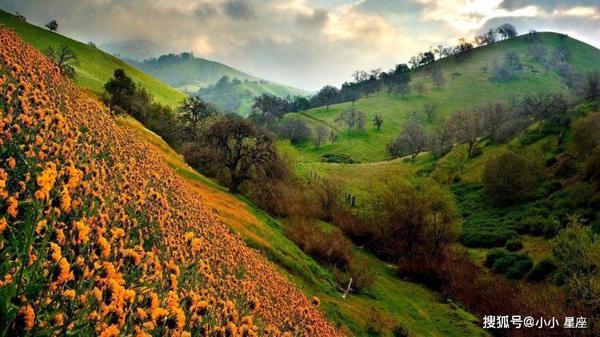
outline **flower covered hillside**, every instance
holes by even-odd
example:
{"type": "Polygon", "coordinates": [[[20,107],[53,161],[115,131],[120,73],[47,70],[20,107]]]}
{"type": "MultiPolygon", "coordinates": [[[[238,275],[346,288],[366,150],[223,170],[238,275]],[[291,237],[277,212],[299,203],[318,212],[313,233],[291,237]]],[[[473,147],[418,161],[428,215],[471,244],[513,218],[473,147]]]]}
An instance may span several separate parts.
{"type": "Polygon", "coordinates": [[[172,172],[155,149],[116,124],[114,116],[101,104],[63,78],[54,64],[7,29],[0,28],[0,336],[94,335],[104,337],[119,336],[335,336],[339,334],[307,298],[300,293],[257,252],[245,246],[242,240],[217,221],[201,197],[172,172]]]}

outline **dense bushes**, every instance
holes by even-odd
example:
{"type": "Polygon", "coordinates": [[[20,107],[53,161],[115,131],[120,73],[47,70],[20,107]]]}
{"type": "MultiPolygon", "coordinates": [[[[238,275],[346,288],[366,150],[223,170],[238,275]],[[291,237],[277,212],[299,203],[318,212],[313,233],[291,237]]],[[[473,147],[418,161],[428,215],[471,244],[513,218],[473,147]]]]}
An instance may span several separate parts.
{"type": "Polygon", "coordinates": [[[548,259],[544,259],[537,263],[530,271],[527,275],[527,280],[533,282],[538,282],[546,278],[554,272],[557,268],[554,262],[548,259]]]}
{"type": "Polygon", "coordinates": [[[527,255],[515,253],[502,249],[494,249],[487,254],[485,264],[488,267],[493,269],[497,272],[504,274],[507,278],[516,279],[522,278],[533,266],[531,259],[527,255]]]}
{"type": "Polygon", "coordinates": [[[357,161],[355,160],[350,156],[346,154],[340,153],[327,153],[322,156],[321,159],[322,162],[337,163],[357,163],[357,161]]]}
{"type": "Polygon", "coordinates": [[[508,251],[513,252],[517,251],[523,248],[523,244],[522,243],[519,239],[515,238],[514,238],[507,241],[505,246],[508,251]]]}
{"type": "Polygon", "coordinates": [[[466,247],[487,247],[485,248],[503,246],[510,240],[519,237],[516,231],[504,228],[487,229],[485,230],[481,228],[474,228],[476,229],[465,230],[461,233],[460,240],[466,247]]]}
{"type": "Polygon", "coordinates": [[[289,218],[286,222],[286,236],[298,245],[303,251],[321,261],[333,267],[335,276],[340,288],[346,287],[352,279],[351,289],[355,291],[361,291],[371,286],[374,281],[374,276],[367,260],[353,252],[353,244],[344,235],[339,229],[334,229],[326,230],[320,227],[318,221],[310,218],[296,216],[289,218]]]}
{"type": "Polygon", "coordinates": [[[494,156],[489,159],[485,166],[482,180],[485,194],[492,200],[500,205],[508,205],[525,199],[529,194],[534,182],[534,177],[530,163],[524,157],[512,152],[505,152],[494,156]]]}
{"type": "Polygon", "coordinates": [[[453,201],[447,192],[438,185],[430,181],[422,180],[413,183],[409,183],[396,179],[390,179],[379,190],[375,191],[373,199],[368,203],[358,220],[346,217],[344,222],[337,224],[352,237],[362,240],[370,250],[380,257],[393,262],[403,259],[411,260],[424,256],[435,258],[447,244],[456,240],[458,217],[453,201]]]}

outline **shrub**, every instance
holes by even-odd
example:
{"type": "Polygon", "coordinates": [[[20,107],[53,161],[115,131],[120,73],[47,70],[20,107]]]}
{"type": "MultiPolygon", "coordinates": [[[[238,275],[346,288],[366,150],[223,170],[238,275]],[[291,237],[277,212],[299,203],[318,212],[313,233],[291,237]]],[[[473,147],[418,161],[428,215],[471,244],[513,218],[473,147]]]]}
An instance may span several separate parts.
{"type": "Polygon", "coordinates": [[[507,278],[516,279],[520,279],[532,268],[533,264],[531,260],[527,255],[514,253],[501,249],[494,249],[487,254],[486,258],[485,265],[493,269],[497,272],[504,274],[507,278]]]}
{"type": "Polygon", "coordinates": [[[557,268],[553,261],[548,259],[544,259],[539,262],[531,269],[527,275],[527,280],[534,282],[538,282],[544,279],[554,272],[557,268]]]}
{"type": "Polygon", "coordinates": [[[354,255],[352,243],[338,230],[334,230],[330,232],[325,232],[319,228],[318,223],[309,218],[301,217],[292,217],[287,221],[286,236],[294,242],[306,253],[328,264],[336,266],[345,269],[350,265],[350,262],[354,255]]]}
{"type": "Polygon", "coordinates": [[[354,256],[353,260],[350,260],[345,272],[342,270],[336,270],[335,275],[338,284],[342,287],[346,287],[352,278],[352,283],[351,287],[352,291],[357,293],[362,292],[372,286],[375,280],[374,274],[367,258],[359,256],[354,256]]]}
{"type": "Polygon", "coordinates": [[[555,221],[550,221],[545,224],[544,229],[544,233],[545,238],[550,239],[555,237],[559,232],[561,228],[560,223],[561,222],[555,221]]]}
{"type": "Polygon", "coordinates": [[[532,261],[528,258],[525,258],[518,261],[511,267],[507,270],[505,274],[507,278],[512,279],[520,279],[531,269],[533,265],[532,261]]]}
{"type": "Polygon", "coordinates": [[[528,231],[524,233],[529,233],[533,235],[539,236],[544,234],[544,230],[548,221],[548,220],[540,216],[531,216],[524,218],[521,223],[521,226],[528,229],[528,231]]]}
{"type": "Polygon", "coordinates": [[[511,239],[507,241],[505,246],[508,251],[513,252],[517,251],[523,248],[523,246],[522,242],[518,239],[514,238],[516,239],[511,239]]]}
{"type": "Polygon", "coordinates": [[[322,156],[321,159],[322,162],[337,163],[358,163],[352,157],[346,154],[337,154],[327,153],[322,156]]]}
{"type": "Polygon", "coordinates": [[[495,247],[504,246],[508,240],[519,236],[514,230],[504,229],[496,229],[495,231],[479,230],[472,229],[472,230],[463,231],[461,235],[460,239],[463,244],[468,247],[495,247]]]}
{"type": "Polygon", "coordinates": [[[505,250],[501,249],[492,249],[486,256],[485,265],[488,267],[492,267],[497,260],[506,256],[509,253],[505,250]]]}
{"type": "Polygon", "coordinates": [[[524,200],[528,196],[533,185],[534,179],[531,166],[527,160],[521,156],[512,152],[504,152],[489,159],[485,166],[482,180],[484,188],[484,193],[492,200],[498,204],[502,205],[506,205],[524,200]]]}

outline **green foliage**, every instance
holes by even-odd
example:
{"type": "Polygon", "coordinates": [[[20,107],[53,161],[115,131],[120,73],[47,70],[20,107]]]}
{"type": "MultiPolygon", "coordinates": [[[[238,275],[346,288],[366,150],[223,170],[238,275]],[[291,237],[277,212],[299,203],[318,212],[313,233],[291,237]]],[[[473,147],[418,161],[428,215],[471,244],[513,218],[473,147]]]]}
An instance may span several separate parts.
{"type": "Polygon", "coordinates": [[[352,157],[346,154],[340,153],[326,153],[321,157],[321,161],[323,162],[332,163],[349,163],[347,164],[358,163],[352,157]]]}
{"type": "Polygon", "coordinates": [[[492,249],[486,256],[485,264],[497,272],[504,274],[507,278],[516,279],[520,279],[534,266],[531,260],[527,255],[510,252],[502,249],[492,249]]]}
{"type": "Polygon", "coordinates": [[[543,280],[551,275],[557,268],[556,264],[551,260],[547,259],[543,259],[534,266],[527,275],[527,280],[533,282],[538,282],[543,280]]]}
{"type": "MultiPolygon", "coordinates": [[[[479,229],[463,230],[460,236],[460,240],[466,247],[493,247],[504,246],[508,241],[517,237],[518,235],[515,231],[504,228],[500,228],[493,230],[485,230],[479,229]]],[[[479,226],[486,228],[494,228],[488,224],[479,226]]]]}
{"type": "MultiPolygon", "coordinates": [[[[535,60],[527,56],[531,44],[526,42],[524,37],[518,37],[471,50],[468,62],[457,63],[454,55],[435,62],[447,75],[458,71],[463,75],[454,79],[449,78],[443,89],[433,89],[419,96],[418,91],[403,98],[398,94],[382,91],[357,100],[353,105],[365,113],[368,120],[372,120],[378,114],[386,122],[379,132],[376,127],[367,128],[365,134],[356,133],[340,134],[339,140],[333,146],[317,149],[307,144],[297,144],[307,161],[317,161],[322,154],[335,151],[347,153],[363,162],[383,160],[388,157],[384,147],[397,136],[413,111],[421,111],[424,104],[432,104],[438,107],[433,119],[424,122],[427,130],[440,119],[460,110],[467,110],[488,102],[501,101],[510,102],[517,92],[519,96],[543,94],[550,92],[558,92],[564,89],[564,85],[553,69],[544,67],[544,61],[535,60]],[[529,69],[536,69],[536,71],[519,71],[512,81],[500,82],[489,82],[488,74],[480,72],[483,66],[489,66],[495,58],[500,60],[509,50],[513,50],[521,57],[521,63],[529,69]]],[[[577,72],[583,73],[596,69],[600,59],[600,52],[595,48],[570,38],[561,38],[559,34],[551,33],[539,33],[541,38],[540,45],[549,50],[553,50],[560,44],[564,44],[571,53],[570,63],[577,72]]],[[[346,108],[352,106],[351,102],[331,105],[328,110],[324,107],[311,109],[306,112],[309,118],[325,125],[334,125],[335,117],[346,108]]],[[[414,82],[420,82],[429,87],[434,87],[431,79],[424,66],[411,71],[411,77],[414,82]]]]}
{"type": "Polygon", "coordinates": [[[513,252],[517,251],[523,248],[523,244],[522,243],[519,239],[514,238],[507,241],[505,246],[508,251],[513,252]]]}
{"type": "Polygon", "coordinates": [[[489,159],[485,166],[482,180],[485,194],[492,200],[500,205],[508,205],[525,199],[529,194],[534,182],[534,177],[532,173],[532,168],[527,160],[518,154],[511,152],[504,152],[489,159]]]}

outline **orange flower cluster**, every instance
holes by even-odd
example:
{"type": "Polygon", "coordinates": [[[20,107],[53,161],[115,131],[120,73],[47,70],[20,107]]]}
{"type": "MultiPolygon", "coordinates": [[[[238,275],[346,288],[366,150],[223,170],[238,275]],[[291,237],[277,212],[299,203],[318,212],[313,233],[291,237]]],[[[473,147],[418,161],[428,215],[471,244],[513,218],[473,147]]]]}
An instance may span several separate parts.
{"type": "Polygon", "coordinates": [[[203,201],[186,182],[175,175],[165,162],[163,155],[130,132],[116,124],[114,116],[101,103],[62,78],[56,66],[10,31],[0,26],[0,220],[0,302],[9,304],[0,308],[3,323],[8,323],[8,335],[94,335],[106,337],[117,336],[339,336],[339,332],[329,324],[315,306],[280,274],[257,252],[247,247],[240,238],[219,222],[203,201]]]}

